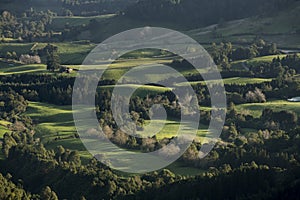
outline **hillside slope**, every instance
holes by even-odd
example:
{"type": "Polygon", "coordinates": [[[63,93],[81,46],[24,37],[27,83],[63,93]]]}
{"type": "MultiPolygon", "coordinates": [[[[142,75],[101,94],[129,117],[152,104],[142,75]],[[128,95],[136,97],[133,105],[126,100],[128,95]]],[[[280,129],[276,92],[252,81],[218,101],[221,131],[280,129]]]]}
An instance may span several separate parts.
{"type": "MultiPolygon", "coordinates": [[[[277,43],[282,48],[290,48],[294,49],[300,48],[300,24],[298,23],[300,20],[300,1],[290,1],[290,3],[276,11],[274,7],[272,12],[264,13],[254,10],[252,16],[239,19],[229,20],[227,21],[214,19],[216,20],[210,22],[218,22],[205,26],[196,20],[187,27],[182,20],[200,17],[194,15],[194,12],[189,12],[189,10],[184,10],[185,13],[189,13],[188,17],[184,16],[181,21],[174,16],[183,16],[175,13],[173,14],[174,18],[166,19],[159,17],[159,13],[153,12],[157,15],[153,20],[143,18],[143,15],[137,15],[144,10],[148,17],[154,16],[154,14],[146,13],[149,11],[135,7],[139,4],[134,5],[137,17],[134,18],[132,12],[131,14],[119,15],[98,23],[98,26],[93,26],[89,31],[91,32],[92,38],[80,38],[83,39],[92,39],[92,41],[99,42],[117,33],[133,28],[147,26],[153,26],[169,28],[185,32],[185,33],[198,41],[202,44],[210,44],[213,42],[231,42],[244,45],[250,43],[257,37],[262,38],[267,41],[277,43]]],[[[218,13],[212,9],[211,14],[218,13]]],[[[237,13],[236,18],[243,17],[237,13]]]]}
{"type": "Polygon", "coordinates": [[[226,22],[220,24],[216,24],[203,28],[195,29],[185,32],[201,43],[206,43],[226,41],[230,41],[239,44],[249,43],[253,41],[257,36],[269,42],[273,42],[278,44],[281,48],[285,48],[298,49],[300,48],[300,2],[295,2],[285,9],[281,11],[275,13],[271,16],[264,17],[256,16],[248,18],[226,22]]]}

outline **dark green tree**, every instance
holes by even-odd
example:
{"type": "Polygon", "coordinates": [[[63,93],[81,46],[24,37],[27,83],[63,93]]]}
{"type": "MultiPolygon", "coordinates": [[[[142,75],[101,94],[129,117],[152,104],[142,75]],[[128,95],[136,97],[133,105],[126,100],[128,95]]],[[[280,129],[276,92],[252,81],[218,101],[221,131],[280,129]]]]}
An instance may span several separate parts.
{"type": "Polygon", "coordinates": [[[58,49],[52,45],[49,45],[48,43],[47,48],[47,70],[52,71],[58,70],[60,67],[60,58],[58,54],[58,49]]]}
{"type": "Polygon", "coordinates": [[[52,189],[48,186],[46,186],[42,191],[40,195],[40,198],[46,200],[58,200],[58,198],[55,192],[51,190],[52,189]]]}

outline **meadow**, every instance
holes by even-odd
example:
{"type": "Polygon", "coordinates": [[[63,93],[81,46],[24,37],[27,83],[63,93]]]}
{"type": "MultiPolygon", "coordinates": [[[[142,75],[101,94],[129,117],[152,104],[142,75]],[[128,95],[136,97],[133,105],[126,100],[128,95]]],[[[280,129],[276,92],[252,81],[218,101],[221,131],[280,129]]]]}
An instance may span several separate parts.
{"type": "Polygon", "coordinates": [[[147,96],[148,95],[154,95],[163,93],[172,89],[163,87],[147,85],[129,84],[124,84],[116,86],[112,85],[106,86],[101,86],[100,85],[99,90],[107,89],[111,91],[113,91],[114,88],[119,87],[117,88],[122,88],[122,93],[125,93],[126,95],[126,91],[130,90],[135,90],[133,97],[137,96],[142,97],[142,98],[147,96]]]}
{"type": "Polygon", "coordinates": [[[194,38],[202,44],[203,43],[205,44],[214,42],[217,43],[225,41],[230,41],[233,43],[241,45],[251,43],[256,37],[258,35],[263,39],[267,41],[274,41],[283,48],[300,49],[300,36],[294,33],[300,29],[300,26],[298,22],[300,7],[300,3],[298,2],[292,7],[286,10],[279,12],[275,15],[271,17],[264,17],[258,16],[236,20],[231,21],[212,25],[207,27],[190,30],[186,31],[186,33],[194,38]]]}
{"type": "Polygon", "coordinates": [[[24,65],[17,63],[11,65],[0,61],[0,75],[8,75],[24,73],[48,73],[48,71],[46,69],[46,65],[42,64],[34,64],[24,65]]]}
{"type": "Polygon", "coordinates": [[[0,139],[2,139],[4,134],[8,132],[8,133],[11,132],[8,127],[11,123],[4,120],[0,120],[0,139]]]}
{"type": "MultiPolygon", "coordinates": [[[[29,106],[25,114],[31,117],[36,125],[35,128],[36,133],[35,137],[40,139],[45,144],[46,148],[53,149],[57,146],[61,145],[69,149],[78,150],[84,163],[92,156],[87,152],[80,139],[75,137],[76,131],[73,120],[71,106],[60,106],[37,102],[29,102],[29,106]]],[[[300,107],[298,102],[289,102],[282,100],[274,100],[264,103],[256,103],[237,105],[236,107],[239,112],[246,112],[255,117],[259,117],[264,108],[271,108],[276,111],[287,110],[293,111],[300,115],[300,107]]],[[[170,138],[175,137],[179,128],[180,123],[178,121],[170,120],[165,121],[161,120],[154,120],[156,127],[163,127],[156,135],[157,139],[170,138]]],[[[189,176],[197,175],[203,172],[202,170],[195,168],[186,166],[179,162],[175,162],[166,168],[178,174],[189,176]]],[[[210,137],[206,126],[200,125],[197,134],[197,141],[203,142],[210,137]]],[[[257,132],[253,129],[242,129],[243,134],[247,134],[251,132],[257,132]]],[[[183,124],[183,129],[188,130],[190,129],[189,124],[183,124]]],[[[0,131],[6,130],[6,129],[0,126],[0,131]]],[[[208,108],[202,108],[200,109],[208,110],[208,108]]],[[[150,121],[146,121],[146,126],[150,121]]],[[[149,129],[145,129],[147,132],[149,129]]]]}
{"type": "Polygon", "coordinates": [[[291,111],[295,112],[299,117],[300,113],[300,103],[298,102],[289,102],[286,100],[272,100],[265,103],[250,103],[238,105],[237,104],[236,109],[240,112],[246,112],[255,117],[260,117],[262,113],[263,110],[267,108],[271,109],[275,111],[282,111],[284,110],[291,111]]]}
{"type": "MultiPolygon", "coordinates": [[[[28,110],[24,114],[31,117],[36,125],[36,137],[38,137],[49,147],[55,147],[55,146],[69,143],[72,144],[76,144],[78,139],[73,137],[76,132],[75,126],[73,121],[72,110],[71,106],[60,106],[49,104],[37,102],[29,102],[28,110]],[[56,138],[61,138],[60,140],[56,138]]],[[[180,125],[180,122],[172,120],[166,120],[168,121],[160,120],[152,120],[158,127],[163,127],[161,131],[157,135],[158,140],[159,139],[176,137],[180,125]]],[[[201,124],[197,133],[198,138],[206,137],[208,133],[207,126],[201,124]]],[[[183,124],[183,129],[189,130],[189,124],[183,124]]],[[[72,147],[69,149],[78,149],[74,146],[67,145],[67,148],[72,147]]],[[[149,120],[144,123],[149,125],[149,120]]]]}
{"type": "MultiPolygon", "coordinates": [[[[270,78],[258,78],[240,77],[234,77],[230,78],[226,78],[222,79],[223,83],[226,85],[230,85],[234,84],[239,85],[253,84],[257,84],[265,82],[270,82],[273,80],[270,78]]],[[[189,84],[193,85],[201,84],[205,84],[205,82],[203,81],[191,81],[193,82],[189,82],[189,84]]],[[[209,83],[218,83],[221,81],[219,80],[210,80],[209,83]]],[[[183,86],[188,84],[188,83],[178,83],[177,86],[183,86]]]]}
{"type": "MultiPolygon", "coordinates": [[[[36,125],[35,128],[35,138],[39,138],[44,143],[45,147],[49,149],[53,149],[60,145],[61,145],[65,148],[78,151],[82,157],[83,162],[86,162],[92,156],[86,150],[82,143],[80,139],[75,137],[76,129],[73,121],[72,110],[71,106],[60,106],[37,102],[29,102],[29,106],[25,114],[31,117],[36,125]]],[[[176,136],[180,125],[177,121],[169,120],[165,122],[163,121],[156,121],[156,123],[160,125],[165,124],[163,128],[157,135],[157,139],[162,139],[166,137],[170,138],[176,136]]],[[[176,162],[167,167],[167,168],[172,170],[176,173],[188,176],[190,176],[202,173],[202,170],[191,167],[188,167],[176,162]]],[[[199,139],[204,138],[208,134],[206,126],[202,125],[198,131],[197,136],[199,139]]],[[[190,127],[186,124],[183,128],[187,129],[190,127]]]]}
{"type": "MultiPolygon", "coordinates": [[[[61,43],[54,43],[52,44],[58,47],[58,52],[62,64],[81,64],[84,59],[86,56],[96,45],[92,43],[84,44],[77,42],[65,42],[61,43]]],[[[1,43],[0,46],[0,52],[5,55],[6,52],[16,52],[19,57],[22,54],[27,54],[34,50],[40,49],[46,46],[48,44],[46,43],[41,43],[35,42],[37,43],[1,43]]]]}
{"type": "Polygon", "coordinates": [[[63,30],[66,26],[79,26],[88,25],[92,19],[98,21],[102,21],[106,19],[108,19],[115,16],[115,14],[109,14],[105,15],[102,15],[89,17],[79,16],[71,16],[67,17],[63,16],[58,16],[54,17],[52,23],[50,27],[53,29],[58,30],[63,30]]]}

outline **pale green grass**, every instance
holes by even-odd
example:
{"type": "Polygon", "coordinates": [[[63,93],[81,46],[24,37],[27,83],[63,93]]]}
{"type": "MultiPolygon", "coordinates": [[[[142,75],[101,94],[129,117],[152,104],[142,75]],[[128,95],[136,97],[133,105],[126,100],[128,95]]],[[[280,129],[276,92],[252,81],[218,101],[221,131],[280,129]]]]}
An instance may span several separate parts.
{"type": "Polygon", "coordinates": [[[0,75],[9,75],[14,74],[31,73],[43,73],[47,72],[46,67],[46,65],[42,64],[30,64],[28,65],[14,64],[14,66],[10,66],[1,62],[0,63],[0,75]]]}
{"type": "MultiPolygon", "coordinates": [[[[287,56],[286,54],[277,54],[279,55],[275,55],[263,56],[254,58],[246,60],[241,60],[235,61],[231,63],[231,69],[236,70],[243,71],[247,71],[247,69],[245,69],[245,65],[247,68],[247,65],[260,65],[262,63],[271,63],[274,58],[277,59],[279,57],[281,59],[287,56]]],[[[298,55],[300,55],[299,53],[298,55]]]]}
{"type": "MultiPolygon", "coordinates": [[[[239,85],[253,84],[257,84],[265,82],[271,82],[272,80],[273,79],[261,78],[257,78],[239,77],[235,77],[231,78],[227,78],[223,79],[223,83],[226,85],[236,84],[239,85]]],[[[203,81],[194,81],[189,83],[190,84],[193,85],[201,84],[205,84],[205,82],[203,81]]],[[[208,82],[211,83],[220,83],[221,80],[212,80],[208,82]]],[[[180,83],[176,85],[178,86],[182,86],[187,85],[188,83],[180,83]]]]}
{"type": "MultiPolygon", "coordinates": [[[[146,69],[147,71],[147,67],[151,66],[155,66],[158,64],[169,64],[173,61],[169,57],[167,58],[146,58],[128,59],[124,59],[118,60],[108,66],[106,71],[103,74],[104,79],[110,79],[119,80],[122,76],[124,74],[130,70],[131,69],[136,67],[140,69],[145,69],[144,77],[148,79],[146,80],[150,80],[155,82],[155,79],[160,80],[162,80],[162,77],[165,78],[167,74],[154,74],[156,75],[147,74],[146,69]]],[[[132,78],[128,78],[128,80],[133,80],[133,81],[137,78],[133,77],[130,77],[132,78]]],[[[99,66],[99,70],[101,67],[105,67],[105,65],[101,66],[99,66]]],[[[88,70],[88,65],[87,68],[88,70]]]]}
{"type": "MultiPolygon", "coordinates": [[[[50,43],[58,47],[58,53],[60,57],[61,63],[62,64],[80,64],[82,63],[84,59],[88,54],[96,45],[91,43],[92,44],[81,44],[73,42],[65,43],[67,42],[63,43],[50,43]]],[[[34,49],[39,49],[44,47],[48,44],[44,43],[38,43],[36,44],[34,49]]]]}
{"type": "Polygon", "coordinates": [[[34,43],[0,43],[0,51],[2,55],[6,55],[6,52],[11,52],[15,51],[19,57],[22,54],[28,54],[34,43]]]}
{"type": "Polygon", "coordinates": [[[133,96],[145,97],[148,95],[154,95],[163,93],[172,89],[168,88],[162,87],[147,85],[127,84],[122,84],[124,85],[113,86],[115,85],[109,86],[101,86],[100,85],[99,90],[104,89],[108,89],[112,91],[115,87],[122,88],[122,93],[126,95],[129,92],[127,91],[135,90],[133,96]]]}
{"type": "Polygon", "coordinates": [[[112,17],[116,15],[114,14],[106,14],[108,15],[103,15],[88,17],[76,16],[68,17],[60,16],[54,17],[51,26],[51,28],[55,28],[55,30],[61,30],[65,28],[65,25],[72,26],[88,25],[90,21],[90,20],[94,19],[98,21],[104,20],[112,17]]]}
{"type": "Polygon", "coordinates": [[[211,43],[213,42],[218,43],[224,41],[229,41],[234,43],[243,44],[247,44],[252,43],[256,36],[259,35],[263,39],[269,42],[273,42],[277,43],[280,47],[291,48],[300,48],[300,39],[299,34],[295,34],[296,31],[300,29],[300,24],[298,23],[300,18],[300,3],[296,3],[291,7],[279,12],[275,15],[270,17],[255,17],[243,19],[235,20],[227,22],[220,26],[214,25],[202,28],[198,28],[193,30],[187,31],[186,33],[194,38],[201,43],[211,43]],[[216,32],[223,36],[219,38],[216,38],[212,35],[216,27],[216,32]]]}
{"type": "Polygon", "coordinates": [[[54,148],[59,145],[61,145],[65,147],[73,150],[77,150],[83,155],[87,155],[86,151],[84,147],[79,139],[73,138],[76,131],[74,124],[72,113],[71,106],[58,106],[44,103],[34,102],[29,102],[28,108],[25,114],[26,115],[30,116],[37,125],[35,129],[36,133],[35,137],[41,138],[42,142],[44,143],[47,148],[54,148]],[[60,139],[56,140],[54,139],[59,137],[60,139]]]}
{"type": "Polygon", "coordinates": [[[264,103],[253,103],[238,105],[236,107],[238,111],[242,111],[245,110],[255,117],[260,117],[264,108],[269,108],[275,111],[282,111],[284,110],[296,112],[298,116],[300,113],[300,103],[298,102],[290,102],[283,100],[273,100],[275,101],[271,101],[264,103]]]}
{"type": "Polygon", "coordinates": [[[227,78],[222,80],[224,80],[224,84],[230,85],[231,84],[243,85],[250,84],[257,84],[265,82],[271,82],[272,80],[273,79],[261,78],[251,78],[239,77],[235,77],[233,78],[227,78]]]}
{"type": "MultiPolygon", "coordinates": [[[[25,114],[31,117],[37,125],[35,129],[36,133],[35,137],[40,138],[47,148],[52,149],[59,145],[61,145],[72,150],[78,150],[83,159],[84,162],[92,156],[85,150],[85,149],[80,139],[73,138],[74,133],[76,132],[72,116],[71,106],[59,106],[48,104],[36,102],[29,102],[29,106],[25,114]],[[55,140],[56,137],[60,137],[62,139],[55,140]]],[[[171,170],[176,173],[183,175],[190,176],[200,174],[204,171],[191,167],[183,166],[178,163],[174,163],[166,168],[171,170]]],[[[177,135],[177,131],[179,126],[178,122],[168,120],[166,126],[158,136],[159,140],[165,137],[172,137],[177,135]]],[[[207,133],[207,127],[201,126],[198,132],[198,137],[204,137],[207,133]]],[[[111,154],[112,158],[120,158],[120,155],[111,154]]],[[[184,128],[189,128],[188,124],[184,128]]]]}
{"type": "Polygon", "coordinates": [[[246,61],[246,62],[250,64],[252,63],[267,62],[273,62],[271,61],[275,58],[279,58],[278,57],[281,59],[287,56],[288,55],[268,55],[270,56],[255,57],[257,58],[250,59],[246,61]]]}
{"type": "Polygon", "coordinates": [[[29,102],[29,105],[26,112],[26,115],[30,116],[32,119],[37,121],[40,123],[54,123],[59,121],[64,122],[73,120],[72,115],[71,106],[60,106],[43,103],[37,102],[29,102]]]}
{"type": "MultiPolygon", "coordinates": [[[[67,42],[63,43],[50,43],[58,47],[58,53],[60,57],[61,63],[62,64],[81,64],[84,59],[86,56],[96,45],[91,43],[92,44],[81,44],[74,42],[67,42]]],[[[22,54],[28,54],[33,50],[44,48],[47,44],[48,43],[1,43],[0,46],[0,53],[5,56],[7,51],[11,52],[15,51],[19,57],[22,54]]]]}
{"type": "Polygon", "coordinates": [[[0,120],[0,139],[2,139],[4,134],[7,132],[12,132],[8,129],[8,125],[12,124],[11,123],[4,120],[0,120]]]}
{"type": "MultiPolygon", "coordinates": [[[[155,132],[159,131],[158,132],[155,137],[159,140],[166,138],[170,138],[175,137],[178,135],[179,128],[181,124],[179,122],[172,120],[166,120],[168,121],[162,120],[152,120],[154,124],[154,126],[155,132]],[[163,128],[161,129],[157,129],[161,127],[163,128]]],[[[208,127],[204,125],[200,125],[199,129],[197,130],[196,137],[198,140],[203,141],[205,140],[205,137],[209,137],[208,127]]],[[[188,123],[182,123],[182,130],[186,131],[187,134],[192,134],[194,133],[193,130],[188,123]]],[[[148,135],[151,130],[151,128],[149,132],[147,128],[146,127],[144,131],[138,131],[138,134],[145,135],[143,134],[147,134],[148,135]]],[[[149,120],[144,123],[147,125],[149,125],[150,121],[149,120]]]]}

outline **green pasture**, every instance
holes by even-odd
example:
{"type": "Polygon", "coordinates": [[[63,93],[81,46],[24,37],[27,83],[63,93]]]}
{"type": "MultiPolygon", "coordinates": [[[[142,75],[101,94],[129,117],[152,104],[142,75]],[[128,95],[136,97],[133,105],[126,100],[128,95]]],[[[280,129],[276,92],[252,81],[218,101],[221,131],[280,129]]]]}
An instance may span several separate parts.
{"type": "MultiPolygon", "coordinates": [[[[226,85],[230,85],[234,84],[239,85],[253,84],[257,84],[265,82],[271,82],[272,80],[273,79],[265,78],[257,78],[239,77],[234,77],[232,78],[226,78],[222,79],[224,84],[226,85]]],[[[204,81],[194,81],[189,83],[192,85],[202,84],[206,84],[205,83],[204,81]]],[[[212,80],[208,82],[211,83],[219,83],[222,81],[220,80],[212,80]]],[[[175,85],[179,86],[183,86],[188,84],[186,83],[180,83],[175,85]]]]}
{"type": "Polygon", "coordinates": [[[2,62],[0,62],[0,75],[9,75],[13,74],[30,73],[43,73],[47,72],[46,67],[46,65],[42,64],[32,64],[24,65],[17,63],[13,64],[9,64],[2,62]]]}
{"type": "Polygon", "coordinates": [[[4,134],[7,132],[11,132],[8,127],[11,123],[4,120],[0,120],[0,139],[2,139],[4,134]]]}
{"type": "MultiPolygon", "coordinates": [[[[74,124],[72,115],[71,106],[58,106],[44,103],[34,102],[29,102],[29,106],[25,114],[31,117],[36,124],[37,124],[35,129],[36,133],[35,137],[40,138],[47,148],[54,148],[59,145],[61,145],[67,148],[74,150],[78,150],[83,158],[85,160],[91,157],[91,156],[85,149],[80,139],[77,139],[73,137],[76,132],[74,124]]],[[[176,136],[179,127],[179,123],[175,121],[168,120],[166,124],[162,130],[158,134],[158,139],[161,139],[165,137],[172,137],[176,136]]],[[[202,173],[202,171],[191,167],[187,167],[175,162],[166,168],[183,175],[194,175],[202,173]]],[[[207,135],[207,127],[201,125],[198,131],[197,136],[202,138],[207,135]]],[[[184,129],[188,129],[190,127],[188,125],[184,125],[184,129]]],[[[163,121],[157,121],[158,123],[163,124],[163,121]]]]}
{"type": "Polygon", "coordinates": [[[35,129],[36,133],[35,137],[40,138],[47,148],[54,148],[59,145],[61,145],[67,148],[74,150],[78,150],[83,156],[87,156],[87,153],[80,140],[74,137],[76,130],[74,124],[72,113],[71,106],[58,106],[44,103],[34,102],[29,102],[28,108],[25,114],[31,117],[36,125],[35,129]]]}
{"type": "Polygon", "coordinates": [[[269,101],[265,103],[251,103],[239,105],[236,106],[237,110],[241,112],[241,111],[245,112],[245,111],[255,117],[260,117],[262,113],[263,109],[267,108],[271,109],[275,111],[282,111],[284,110],[296,112],[298,116],[300,113],[300,103],[298,102],[289,102],[285,100],[272,100],[274,101],[269,101]]]}
{"type": "Polygon", "coordinates": [[[58,16],[54,17],[51,25],[49,26],[55,30],[63,30],[66,26],[66,25],[70,27],[78,26],[87,25],[89,24],[91,20],[101,21],[110,18],[116,15],[114,14],[105,14],[107,15],[102,15],[89,17],[77,16],[72,16],[68,17],[64,16],[58,16]]]}
{"type": "Polygon", "coordinates": [[[113,91],[115,87],[121,88],[123,90],[120,90],[125,96],[129,91],[134,90],[135,90],[133,96],[145,97],[148,95],[154,95],[166,92],[171,90],[172,89],[163,87],[155,86],[145,85],[129,84],[122,84],[124,85],[120,85],[114,86],[115,85],[109,86],[101,86],[100,85],[99,90],[106,89],[113,91]]]}
{"type": "Polygon", "coordinates": [[[186,31],[187,34],[194,38],[201,43],[210,43],[214,42],[217,43],[225,41],[229,41],[238,44],[248,44],[253,42],[257,35],[261,38],[269,42],[277,43],[280,47],[289,48],[300,48],[300,39],[299,34],[300,33],[296,34],[300,28],[299,19],[300,3],[297,3],[295,7],[289,8],[277,13],[273,16],[264,17],[260,16],[253,17],[244,19],[235,20],[202,28],[197,28],[192,30],[186,31]]]}
{"type": "MultiPolygon", "coordinates": [[[[95,44],[87,43],[89,44],[84,44],[76,42],[66,42],[62,43],[50,43],[58,47],[58,53],[60,57],[61,63],[62,64],[81,64],[84,59],[89,52],[95,47],[95,44]]],[[[33,50],[44,48],[47,44],[48,43],[1,43],[0,46],[0,55],[5,56],[7,51],[8,52],[16,52],[19,57],[22,54],[28,54],[33,50]]]]}
{"type": "MultiPolygon", "coordinates": [[[[152,120],[151,123],[154,123],[149,128],[145,127],[144,131],[138,131],[138,134],[142,135],[146,134],[148,135],[152,128],[156,133],[157,131],[156,138],[159,140],[166,138],[171,138],[175,137],[179,134],[180,126],[182,126],[181,130],[186,131],[187,134],[193,134],[195,133],[189,123],[184,123],[180,124],[180,121],[168,120],[152,120]],[[161,129],[158,128],[161,127],[161,129]]],[[[196,133],[196,138],[201,141],[204,141],[205,137],[209,137],[208,128],[207,126],[201,124],[198,129],[196,133]]],[[[146,121],[146,125],[148,125],[149,127],[150,122],[151,121],[146,121]]]]}

